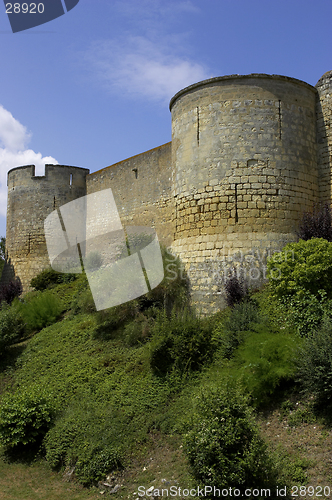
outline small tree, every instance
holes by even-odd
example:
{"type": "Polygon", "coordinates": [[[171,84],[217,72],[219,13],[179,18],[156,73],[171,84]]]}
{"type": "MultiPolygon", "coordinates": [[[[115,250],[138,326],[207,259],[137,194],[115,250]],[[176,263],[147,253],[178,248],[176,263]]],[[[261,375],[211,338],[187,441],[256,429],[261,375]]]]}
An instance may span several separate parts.
{"type": "Polygon", "coordinates": [[[332,240],[332,220],[331,209],[328,203],[323,204],[319,204],[315,206],[312,212],[304,212],[300,225],[298,233],[298,238],[306,241],[312,238],[323,238],[331,242],[332,240]]]}
{"type": "Polygon", "coordinates": [[[229,277],[226,278],[225,283],[226,301],[228,306],[233,307],[240,302],[246,297],[248,293],[248,288],[243,278],[239,277],[234,268],[233,268],[229,277]]]}
{"type": "Polygon", "coordinates": [[[240,487],[265,486],[274,480],[275,472],[268,454],[266,445],[259,435],[258,427],[254,420],[252,412],[248,406],[246,397],[240,393],[238,389],[232,387],[225,389],[211,390],[199,396],[199,402],[191,423],[190,428],[184,439],[185,449],[194,477],[200,485],[211,485],[219,488],[240,487]]]}
{"type": "Polygon", "coordinates": [[[4,236],[0,237],[0,277],[1,277],[2,272],[5,262],[5,244],[6,240],[4,236]]]}

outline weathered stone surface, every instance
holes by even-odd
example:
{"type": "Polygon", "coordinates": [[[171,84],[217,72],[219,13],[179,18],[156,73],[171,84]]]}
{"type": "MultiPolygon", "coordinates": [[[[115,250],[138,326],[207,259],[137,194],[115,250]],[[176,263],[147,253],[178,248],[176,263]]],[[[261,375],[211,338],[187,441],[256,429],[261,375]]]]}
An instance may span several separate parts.
{"type": "Polygon", "coordinates": [[[160,240],[171,247],[180,256],[189,275],[193,301],[205,314],[224,306],[223,284],[229,268],[234,267],[243,273],[252,285],[259,284],[266,279],[266,257],[296,238],[296,230],[303,211],[310,210],[317,201],[331,202],[332,112],[332,70],[321,77],[315,88],[296,79],[274,75],[256,75],[221,77],[200,82],[180,91],[171,101],[172,123],[172,142],[128,159],[89,175],[87,170],[74,167],[46,165],[46,177],[35,177],[33,166],[14,168],[8,174],[7,250],[8,262],[2,280],[10,279],[13,272],[20,277],[26,291],[32,277],[48,264],[43,228],[43,220],[55,208],[78,197],[108,188],[112,189],[123,225],[142,225],[155,228],[160,240]]]}

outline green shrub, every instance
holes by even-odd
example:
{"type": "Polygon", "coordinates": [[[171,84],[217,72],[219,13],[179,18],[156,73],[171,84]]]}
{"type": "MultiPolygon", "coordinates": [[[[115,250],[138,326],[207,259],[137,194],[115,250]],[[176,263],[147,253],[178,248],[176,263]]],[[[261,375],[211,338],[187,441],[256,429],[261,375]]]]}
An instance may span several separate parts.
{"type": "Polygon", "coordinates": [[[211,390],[201,395],[197,408],[191,423],[191,428],[184,438],[185,451],[188,458],[194,476],[200,485],[211,485],[221,489],[230,487],[243,488],[261,487],[273,482],[275,475],[271,461],[267,453],[267,447],[259,435],[257,426],[254,421],[252,413],[244,396],[237,389],[227,388],[228,389],[211,390]]]}
{"type": "Polygon", "coordinates": [[[141,313],[132,321],[127,324],[124,329],[123,336],[125,343],[129,346],[134,346],[145,342],[148,340],[151,330],[153,326],[153,319],[147,317],[141,313]]]}
{"type": "Polygon", "coordinates": [[[32,297],[29,301],[22,304],[21,309],[21,313],[27,327],[31,331],[40,330],[45,327],[50,325],[56,321],[62,312],[62,305],[60,299],[49,291],[44,292],[32,297]]]}
{"type": "Polygon", "coordinates": [[[73,281],[77,278],[77,274],[67,273],[61,273],[56,271],[50,268],[44,270],[31,280],[30,284],[35,290],[40,291],[45,290],[50,287],[60,283],[68,283],[73,281]]]}
{"type": "Polygon", "coordinates": [[[302,384],[306,392],[315,396],[318,403],[322,403],[325,406],[331,408],[332,404],[332,322],[328,319],[324,319],[323,323],[319,330],[314,334],[305,339],[303,344],[299,350],[296,361],[297,371],[297,378],[302,384]]]}
{"type": "Polygon", "coordinates": [[[90,485],[101,479],[105,478],[106,475],[112,471],[121,467],[121,461],[120,456],[117,450],[96,450],[89,456],[76,462],[75,474],[83,485],[90,485]]]}
{"type": "Polygon", "coordinates": [[[306,241],[301,240],[297,243],[291,243],[286,245],[281,252],[275,254],[269,259],[267,264],[270,287],[272,294],[279,298],[299,296],[305,292],[308,292],[318,298],[321,290],[325,291],[328,298],[332,298],[332,243],[322,238],[313,238],[306,241]]]}
{"type": "Polygon", "coordinates": [[[0,355],[2,354],[5,348],[19,341],[22,336],[24,332],[24,324],[21,316],[18,309],[16,302],[15,301],[11,307],[5,303],[0,307],[0,355]]]}
{"type": "Polygon", "coordinates": [[[173,312],[170,318],[163,312],[157,319],[152,329],[152,341],[150,359],[150,365],[155,374],[164,375],[174,369],[184,373],[190,370],[198,370],[207,360],[211,360],[216,346],[216,341],[212,334],[212,330],[209,320],[198,318],[195,314],[186,310],[182,314],[173,312]]]}
{"type": "Polygon", "coordinates": [[[54,409],[51,403],[51,395],[45,394],[38,390],[29,389],[24,391],[5,395],[1,403],[0,410],[0,442],[8,448],[12,448],[20,444],[25,445],[32,444],[41,439],[46,433],[52,422],[54,414],[54,409]]]}
{"type": "Polygon", "coordinates": [[[225,320],[218,323],[214,331],[214,335],[220,339],[221,351],[223,356],[229,359],[233,354],[234,350],[243,342],[246,336],[246,332],[250,329],[250,325],[258,320],[258,308],[256,303],[251,300],[245,300],[234,306],[230,314],[225,320]]]}
{"type": "Polygon", "coordinates": [[[316,331],[320,326],[324,316],[332,316],[332,300],[326,298],[326,292],[322,290],[318,292],[318,297],[307,291],[299,292],[297,295],[280,301],[281,308],[280,309],[285,316],[287,323],[297,331],[302,338],[310,335],[316,331]]]}
{"type": "Polygon", "coordinates": [[[276,390],[282,383],[294,380],[296,368],[295,369],[294,358],[299,341],[296,335],[285,334],[266,331],[264,325],[256,325],[257,332],[249,334],[245,341],[239,348],[235,357],[235,361],[238,368],[238,374],[247,389],[250,393],[256,405],[266,403],[276,390]]]}
{"type": "Polygon", "coordinates": [[[164,269],[164,278],[160,284],[145,295],[138,299],[140,311],[152,306],[160,309],[164,308],[168,315],[174,310],[180,311],[187,307],[189,302],[189,284],[187,275],[179,258],[172,254],[170,250],[162,245],[161,246],[161,250],[164,269]]]}

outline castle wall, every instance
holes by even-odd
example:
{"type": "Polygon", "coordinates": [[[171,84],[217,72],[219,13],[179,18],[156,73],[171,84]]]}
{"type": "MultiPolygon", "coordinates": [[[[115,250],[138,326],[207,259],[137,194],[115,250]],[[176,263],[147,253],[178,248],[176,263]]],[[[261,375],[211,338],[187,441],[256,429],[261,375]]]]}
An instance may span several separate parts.
{"type": "MultiPolygon", "coordinates": [[[[183,89],[172,98],[170,105],[172,116],[172,142],[135,156],[88,175],[88,169],[47,164],[44,176],[34,176],[34,166],[17,167],[8,173],[7,250],[8,258],[1,281],[7,281],[15,275],[20,277],[26,292],[29,288],[29,280],[49,265],[44,235],[44,221],[47,215],[64,204],[88,194],[111,188],[123,226],[146,226],[154,228],[163,244],[170,245],[183,262],[189,275],[193,302],[203,313],[210,313],[225,306],[224,283],[232,268],[253,285],[259,286],[266,278],[266,258],[289,242],[297,240],[296,231],[303,211],[312,209],[318,201],[331,201],[332,113],[332,72],[328,72],[320,79],[315,88],[296,79],[274,75],[236,75],[210,79],[183,89]]],[[[94,214],[102,228],[104,212],[94,214]]]]}
{"type": "Polygon", "coordinates": [[[82,168],[56,165],[45,165],[45,176],[35,176],[35,167],[31,165],[12,169],[8,173],[8,194],[6,240],[6,247],[7,259],[2,278],[3,282],[9,281],[15,276],[19,277],[22,283],[24,291],[28,291],[31,279],[44,269],[50,266],[44,233],[44,220],[51,212],[66,203],[86,194],[86,176],[90,170],[82,168]]]}
{"type": "Polygon", "coordinates": [[[332,193],[331,190],[332,147],[332,71],[329,71],[322,76],[316,85],[317,92],[317,102],[316,106],[317,118],[317,145],[318,149],[317,154],[317,158],[319,171],[320,185],[320,201],[324,203],[327,202],[331,204],[332,193]]]}
{"type": "Polygon", "coordinates": [[[234,266],[242,270],[253,287],[264,280],[266,255],[279,250],[288,242],[296,239],[295,231],[303,210],[309,210],[318,199],[318,184],[315,107],[315,89],[306,83],[291,78],[265,75],[236,76],[216,78],[190,86],[175,95],[170,104],[172,114],[173,176],[173,194],[176,201],[174,250],[186,265],[191,283],[194,302],[204,313],[224,306],[223,285],[226,270],[234,266]]]}
{"type": "Polygon", "coordinates": [[[120,162],[91,174],[87,178],[87,194],[108,188],[112,189],[117,208],[123,225],[152,227],[156,229],[159,240],[168,245],[174,240],[174,213],[171,184],[172,177],[171,160],[171,143],[166,144],[120,162]]]}

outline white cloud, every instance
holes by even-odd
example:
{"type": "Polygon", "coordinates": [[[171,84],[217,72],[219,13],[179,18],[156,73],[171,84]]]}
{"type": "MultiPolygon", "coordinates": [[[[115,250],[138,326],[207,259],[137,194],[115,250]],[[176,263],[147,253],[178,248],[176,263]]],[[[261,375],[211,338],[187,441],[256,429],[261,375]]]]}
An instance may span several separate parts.
{"type": "Polygon", "coordinates": [[[0,217],[6,217],[7,195],[7,172],[12,168],[19,166],[35,164],[36,168],[36,174],[41,175],[44,170],[45,163],[55,164],[59,163],[52,157],[42,157],[42,153],[37,153],[30,149],[26,149],[28,143],[32,135],[27,132],[26,127],[22,125],[19,121],[14,118],[12,114],[0,105],[0,217]]]}
{"type": "Polygon", "coordinates": [[[94,75],[110,90],[144,97],[153,100],[169,101],[172,96],[181,89],[193,83],[211,77],[203,65],[176,54],[181,52],[180,48],[175,46],[180,37],[174,37],[157,44],[142,36],[125,38],[122,43],[117,40],[111,40],[95,42],[86,53],[86,58],[90,65],[94,75]]]}

